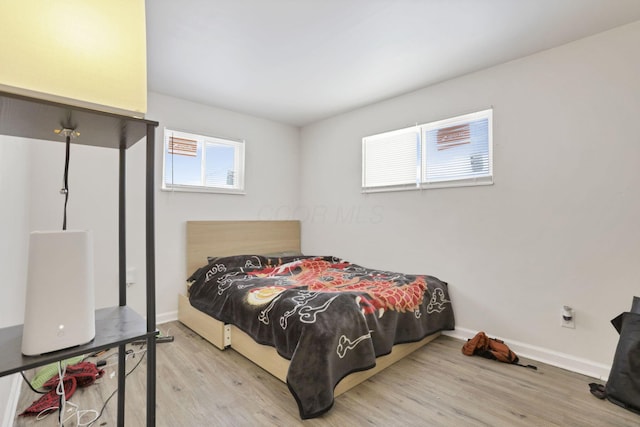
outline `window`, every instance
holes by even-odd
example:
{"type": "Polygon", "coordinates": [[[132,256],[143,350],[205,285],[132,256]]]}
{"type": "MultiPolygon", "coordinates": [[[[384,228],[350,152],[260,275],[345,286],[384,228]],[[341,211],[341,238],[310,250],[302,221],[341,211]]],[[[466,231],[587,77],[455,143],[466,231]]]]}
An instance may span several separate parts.
{"type": "Polygon", "coordinates": [[[165,129],[164,141],[163,189],[187,191],[202,191],[232,193],[244,193],[244,141],[236,141],[222,138],[199,135],[165,129]]]}
{"type": "Polygon", "coordinates": [[[363,191],[370,192],[457,186],[484,185],[493,184],[492,155],[492,109],[371,136],[363,138],[363,164],[362,183],[363,191]]]}

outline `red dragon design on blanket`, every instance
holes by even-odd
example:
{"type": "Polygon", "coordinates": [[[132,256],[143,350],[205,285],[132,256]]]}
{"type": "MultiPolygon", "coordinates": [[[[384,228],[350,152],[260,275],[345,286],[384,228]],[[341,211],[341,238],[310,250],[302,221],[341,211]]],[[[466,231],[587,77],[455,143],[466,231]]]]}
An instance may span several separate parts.
{"type": "Polygon", "coordinates": [[[414,311],[421,305],[427,285],[423,276],[416,276],[415,281],[398,286],[388,272],[379,272],[366,279],[354,275],[348,268],[351,264],[345,261],[333,262],[318,258],[312,258],[299,260],[286,264],[249,272],[250,275],[258,277],[283,277],[281,290],[290,287],[305,287],[311,291],[335,292],[356,291],[365,293],[369,296],[357,296],[356,301],[360,306],[363,313],[368,314],[377,312],[381,317],[385,310],[394,310],[400,312],[414,311]]]}

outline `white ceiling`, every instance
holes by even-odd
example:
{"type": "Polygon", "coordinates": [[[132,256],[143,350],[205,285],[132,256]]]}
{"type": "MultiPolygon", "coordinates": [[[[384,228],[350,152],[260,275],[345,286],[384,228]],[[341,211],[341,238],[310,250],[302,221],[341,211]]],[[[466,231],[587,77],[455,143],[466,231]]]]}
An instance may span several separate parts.
{"type": "Polygon", "coordinates": [[[146,0],[148,47],[148,90],[298,126],[299,126],[442,81],[559,45],[640,19],[640,0],[179,0],[146,0]]]}

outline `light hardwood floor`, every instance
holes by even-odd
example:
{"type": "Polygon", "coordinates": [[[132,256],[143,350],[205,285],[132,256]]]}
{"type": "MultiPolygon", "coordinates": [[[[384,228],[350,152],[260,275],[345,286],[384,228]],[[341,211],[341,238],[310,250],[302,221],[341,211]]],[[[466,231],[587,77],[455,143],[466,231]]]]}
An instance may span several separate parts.
{"type": "MultiPolygon", "coordinates": [[[[640,426],[640,416],[590,394],[588,384],[594,379],[540,363],[528,361],[538,366],[537,371],[480,358],[463,356],[461,352],[462,342],[443,336],[336,399],[333,409],[321,418],[301,421],[293,398],[284,384],[232,350],[221,352],[177,321],[159,326],[163,333],[176,336],[174,343],[158,344],[157,361],[157,426],[170,426],[392,426],[640,426]]],[[[145,365],[144,361],[127,379],[126,426],[145,426],[145,365]]],[[[99,408],[116,387],[115,366],[108,368],[105,376],[92,386],[78,390],[71,400],[84,408],[99,408]]],[[[116,397],[109,402],[103,415],[93,426],[115,426],[116,397]]],[[[57,415],[52,415],[42,421],[21,417],[16,418],[15,426],[57,426],[57,415]]],[[[17,410],[22,410],[38,397],[24,385],[17,410]]],[[[129,370],[139,359],[139,355],[126,363],[129,370]]],[[[75,422],[67,422],[65,426],[76,426],[75,422]]]]}

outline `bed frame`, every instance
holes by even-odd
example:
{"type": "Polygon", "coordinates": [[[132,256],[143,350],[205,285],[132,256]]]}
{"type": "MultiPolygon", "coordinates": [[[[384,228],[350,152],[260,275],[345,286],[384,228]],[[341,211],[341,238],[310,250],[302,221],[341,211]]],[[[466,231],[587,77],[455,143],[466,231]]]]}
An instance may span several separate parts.
{"type": "MultiPolygon", "coordinates": [[[[207,263],[207,256],[226,256],[244,254],[267,254],[279,252],[300,252],[300,221],[187,221],[187,276],[207,263]]],[[[289,361],[278,354],[275,348],[257,343],[248,335],[232,325],[225,324],[192,307],[186,295],[179,295],[178,320],[221,350],[230,347],[285,383],[289,365],[289,361]]],[[[417,342],[395,345],[391,353],[377,358],[375,367],[369,370],[357,372],[347,376],[336,386],[334,393],[336,397],[438,337],[441,333],[434,333],[417,342]]]]}

